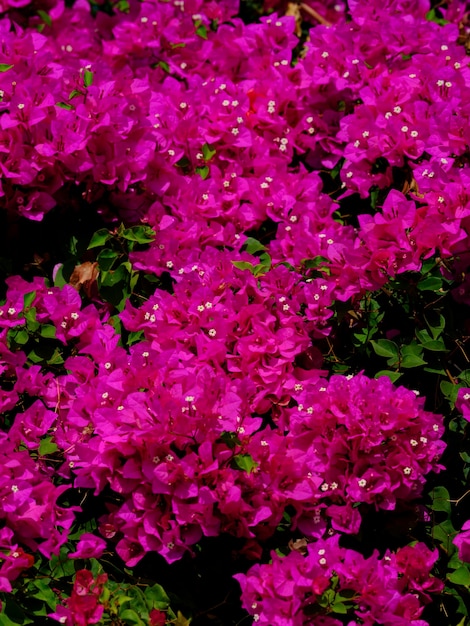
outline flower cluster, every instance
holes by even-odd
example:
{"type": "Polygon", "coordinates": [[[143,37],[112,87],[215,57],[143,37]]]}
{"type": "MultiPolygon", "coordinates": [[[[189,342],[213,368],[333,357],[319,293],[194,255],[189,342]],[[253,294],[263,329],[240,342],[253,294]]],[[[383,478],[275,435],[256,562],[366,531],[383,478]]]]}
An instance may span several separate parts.
{"type": "Polygon", "coordinates": [[[351,624],[361,623],[370,626],[381,624],[388,626],[426,626],[427,622],[420,619],[423,608],[422,604],[430,601],[430,593],[442,591],[443,583],[429,574],[438,555],[421,543],[398,550],[396,554],[387,551],[381,559],[376,551],[368,559],[351,549],[341,548],[337,536],[307,545],[305,557],[295,550],[285,557],[280,557],[274,553],[270,565],[254,565],[247,575],[237,575],[243,591],[242,598],[245,607],[253,617],[255,623],[268,626],[275,623],[284,626],[301,626],[307,623],[313,623],[325,626],[340,626],[344,623],[331,615],[347,613],[351,624]]]}
{"type": "Polygon", "coordinates": [[[100,574],[95,578],[91,572],[85,569],[76,572],[71,595],[65,602],[65,605],[57,605],[56,612],[49,615],[60,623],[69,626],[84,626],[99,623],[104,610],[103,604],[98,603],[108,577],[106,574],[100,574]]]}
{"type": "MultiPolygon", "coordinates": [[[[454,275],[465,275],[469,262],[468,131],[470,72],[463,47],[456,42],[464,12],[450,3],[445,26],[426,20],[428,1],[364,1],[303,3],[306,18],[316,24],[299,55],[296,15],[282,15],[282,3],[267,2],[279,11],[248,26],[237,16],[237,2],[203,0],[130,2],[128,9],[92,15],[88,2],[46,1],[34,16],[26,0],[0,0],[0,195],[9,226],[21,218],[39,221],[58,209],[93,207],[106,222],[146,223],[156,232],[153,242],[129,255],[132,268],[160,280],[153,294],[129,299],[116,314],[98,295],[84,305],[78,291],[70,284],[58,288],[41,278],[8,277],[5,302],[0,305],[1,513],[0,591],[10,591],[12,582],[33,563],[35,551],[57,555],[73,523],[76,509],[57,504],[66,489],[88,490],[96,497],[111,493],[106,512],[97,522],[101,537],[85,532],[71,558],[101,557],[107,544],[132,568],[151,550],[173,563],[201,539],[226,533],[242,539],[258,556],[289,510],[289,528],[310,540],[307,557],[296,552],[240,576],[245,607],[259,623],[278,624],[340,624],[329,609],[339,604],[364,624],[421,625],[422,606],[441,584],[429,574],[436,556],[420,544],[368,558],[338,545],[341,534],[357,534],[368,511],[390,511],[421,496],[428,472],[441,470],[443,419],[424,409],[424,400],[384,378],[373,380],[364,375],[328,377],[318,345],[329,335],[334,301],[355,301],[402,272],[419,270],[423,261],[436,253],[454,261],[454,275]]],[[[105,580],[80,569],[70,599],[53,615],[60,623],[82,624],[99,622],[103,610],[99,600],[105,580]]],[[[470,302],[466,277],[454,292],[456,300],[470,302]]],[[[470,397],[463,389],[456,404],[468,419],[470,397]]]]}

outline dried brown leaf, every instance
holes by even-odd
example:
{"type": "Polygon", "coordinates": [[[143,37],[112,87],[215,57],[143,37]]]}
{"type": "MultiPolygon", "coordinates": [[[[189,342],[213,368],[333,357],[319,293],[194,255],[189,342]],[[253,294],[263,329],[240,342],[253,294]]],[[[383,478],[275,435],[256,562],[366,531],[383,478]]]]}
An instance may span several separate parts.
{"type": "Polygon", "coordinates": [[[70,277],[69,283],[78,291],[82,288],[87,296],[91,297],[96,290],[96,282],[99,272],[97,262],[86,262],[76,266],[70,277]]]}

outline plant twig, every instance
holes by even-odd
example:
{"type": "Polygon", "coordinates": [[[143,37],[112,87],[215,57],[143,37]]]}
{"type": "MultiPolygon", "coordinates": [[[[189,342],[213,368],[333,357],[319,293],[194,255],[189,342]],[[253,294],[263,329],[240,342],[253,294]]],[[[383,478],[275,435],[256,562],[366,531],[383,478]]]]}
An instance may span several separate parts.
{"type": "Polygon", "coordinates": [[[331,27],[332,25],[329,21],[322,17],[316,10],[304,3],[301,3],[299,7],[308,13],[317,21],[321,24],[327,27],[331,27]]]}

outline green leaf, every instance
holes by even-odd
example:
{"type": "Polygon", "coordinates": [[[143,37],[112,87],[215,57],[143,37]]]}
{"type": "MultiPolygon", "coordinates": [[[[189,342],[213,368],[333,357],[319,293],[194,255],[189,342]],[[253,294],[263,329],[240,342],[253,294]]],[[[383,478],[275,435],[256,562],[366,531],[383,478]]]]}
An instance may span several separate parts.
{"type": "Polygon", "coordinates": [[[123,230],[122,237],[128,240],[136,242],[140,244],[146,244],[150,243],[155,240],[156,233],[151,227],[142,225],[143,226],[136,226],[123,230]]]}
{"type": "MultiPolygon", "coordinates": [[[[98,263],[100,268],[104,273],[110,270],[119,256],[118,252],[108,249],[103,249],[99,254],[97,258],[98,263]]],[[[101,284],[105,280],[105,276],[103,274],[101,277],[101,284]]]]}
{"type": "Polygon", "coordinates": [[[124,609],[119,615],[120,620],[127,624],[138,626],[146,626],[144,621],[142,621],[136,611],[129,609],[124,609]]]}
{"type": "Polygon", "coordinates": [[[159,67],[166,72],[170,74],[171,72],[170,67],[168,63],[164,61],[160,61],[153,67],[159,67]]]}
{"type": "Polygon", "coordinates": [[[77,96],[82,95],[82,96],[85,94],[80,91],[76,89],[73,89],[69,95],[69,101],[77,96]]]}
{"type": "Polygon", "coordinates": [[[94,233],[88,246],[87,250],[97,247],[104,246],[107,242],[112,236],[110,232],[106,229],[100,229],[94,233]]]}
{"type": "Polygon", "coordinates": [[[407,355],[402,358],[401,363],[401,367],[406,368],[411,368],[416,367],[427,364],[428,363],[419,356],[415,355],[407,355]]]}
{"type": "Polygon", "coordinates": [[[440,313],[439,317],[439,321],[438,325],[434,326],[433,327],[425,317],[426,322],[434,340],[438,339],[442,333],[445,327],[445,318],[440,313]]]}
{"type": "Polygon", "coordinates": [[[56,106],[62,109],[68,110],[72,110],[74,107],[70,104],[63,102],[58,102],[57,101],[56,106]]]}
{"type": "Polygon", "coordinates": [[[456,536],[457,532],[454,528],[449,518],[443,522],[432,527],[431,534],[432,539],[437,541],[441,544],[444,551],[450,556],[457,550],[456,546],[452,543],[452,539],[456,536]]]}
{"type": "Polygon", "coordinates": [[[253,255],[257,252],[264,251],[266,250],[266,246],[265,246],[260,242],[256,239],[251,237],[249,237],[243,242],[243,247],[248,253],[253,255]]]}
{"type": "Polygon", "coordinates": [[[200,176],[202,180],[206,180],[209,175],[210,171],[208,166],[206,165],[204,166],[196,167],[195,169],[196,173],[200,176]]]}
{"type": "Polygon", "coordinates": [[[41,456],[47,456],[55,453],[59,449],[56,443],[52,441],[52,437],[50,436],[45,438],[41,439],[39,446],[38,451],[41,456]]]}
{"type": "Polygon", "coordinates": [[[445,370],[441,368],[437,368],[425,367],[424,366],[423,371],[430,373],[437,374],[441,376],[445,376],[446,374],[445,370]]]}
{"type": "Polygon", "coordinates": [[[432,338],[428,331],[426,329],[422,329],[420,330],[416,330],[415,333],[416,337],[420,342],[424,344],[425,342],[433,340],[432,339],[432,338]]]}
{"type": "Polygon", "coordinates": [[[370,197],[371,207],[375,210],[377,206],[377,203],[380,191],[379,187],[375,186],[373,186],[370,191],[370,197]]]}
{"type": "Polygon", "coordinates": [[[26,309],[30,307],[34,300],[36,296],[36,291],[34,291],[24,295],[24,309],[26,309]]]}
{"type": "Polygon", "coordinates": [[[332,612],[334,613],[341,614],[347,614],[348,611],[350,607],[347,605],[341,602],[336,602],[330,607],[332,612]]]}
{"type": "Polygon", "coordinates": [[[438,16],[437,12],[435,8],[434,8],[427,12],[425,18],[429,21],[435,22],[437,24],[442,26],[448,23],[448,21],[438,16]]]}
{"type": "Polygon", "coordinates": [[[52,356],[47,360],[47,364],[50,365],[60,365],[64,363],[64,360],[60,351],[56,348],[52,356]]]}
{"type": "Polygon", "coordinates": [[[450,495],[448,491],[445,487],[441,486],[437,486],[430,492],[429,496],[431,499],[431,503],[429,506],[430,509],[434,511],[439,511],[446,512],[450,517],[451,511],[450,495]]]}
{"type": "Polygon", "coordinates": [[[38,10],[38,14],[42,19],[44,23],[48,26],[50,26],[52,25],[52,21],[50,17],[46,12],[42,10],[38,10]]]}
{"type": "Polygon", "coordinates": [[[129,13],[130,9],[130,6],[128,0],[119,0],[115,6],[114,8],[115,8],[121,12],[125,13],[129,13]]]}
{"type": "Polygon", "coordinates": [[[464,383],[469,387],[470,387],[470,369],[466,369],[468,370],[464,370],[458,375],[458,379],[462,381],[464,383]]]}
{"type": "Polygon", "coordinates": [[[23,610],[11,597],[7,597],[6,601],[0,614],[0,626],[15,626],[27,624],[31,623],[31,620],[27,618],[23,610]]]}
{"type": "Polygon", "coordinates": [[[5,64],[1,63],[0,66],[0,73],[3,72],[5,72],[13,68],[14,66],[15,65],[5,64]]]}
{"type": "Polygon", "coordinates": [[[253,457],[249,454],[239,454],[234,456],[233,460],[236,466],[240,469],[246,471],[249,475],[259,464],[254,461],[253,457]]]}
{"type": "Polygon", "coordinates": [[[398,346],[395,342],[385,339],[380,339],[377,341],[371,340],[372,347],[377,355],[385,357],[394,357],[398,358],[399,350],[398,346]]]}
{"type": "Polygon", "coordinates": [[[252,273],[254,274],[255,266],[251,263],[243,261],[232,261],[232,264],[237,268],[241,270],[248,270],[252,273]]]}
{"type": "Polygon", "coordinates": [[[442,287],[443,282],[441,278],[432,276],[430,276],[418,282],[417,286],[418,290],[423,291],[435,291],[433,292],[439,291],[442,287]]]}
{"type": "Polygon", "coordinates": [[[447,352],[448,350],[445,345],[445,343],[441,340],[429,340],[431,341],[423,342],[423,348],[432,351],[436,351],[447,352]]]}
{"type": "Polygon", "coordinates": [[[238,436],[235,432],[224,431],[221,435],[219,439],[230,449],[234,449],[236,446],[241,444],[241,442],[238,436]]]}
{"type": "Polygon", "coordinates": [[[448,381],[445,380],[440,382],[440,390],[450,403],[452,405],[454,405],[457,399],[458,392],[462,385],[455,385],[448,381]]]}
{"type": "Polygon", "coordinates": [[[29,334],[27,330],[23,329],[22,329],[18,331],[13,331],[14,333],[12,337],[13,341],[18,345],[25,345],[29,340],[29,334]]]}
{"type": "Polygon", "coordinates": [[[205,161],[209,161],[216,153],[216,149],[213,149],[208,143],[204,143],[202,147],[202,151],[203,157],[205,161]]]}
{"type": "Polygon", "coordinates": [[[40,327],[40,335],[45,338],[55,338],[56,336],[56,327],[53,325],[49,324],[45,324],[40,327]]]}
{"type": "Polygon", "coordinates": [[[453,572],[447,574],[447,580],[455,584],[461,585],[466,587],[470,586],[470,572],[467,566],[463,565],[457,569],[453,572]]]}
{"type": "Polygon", "coordinates": [[[83,76],[83,78],[84,86],[87,87],[91,86],[93,84],[93,80],[94,76],[93,77],[93,72],[87,69],[85,69],[83,76]]]}
{"type": "Polygon", "coordinates": [[[62,263],[57,269],[54,279],[54,286],[59,287],[63,287],[68,282],[65,278],[63,273],[64,269],[64,265],[62,263]]]}
{"type": "Polygon", "coordinates": [[[416,341],[413,341],[409,344],[401,346],[401,352],[402,356],[409,356],[409,355],[421,357],[423,352],[423,347],[415,342],[416,341]]]}
{"type": "Polygon", "coordinates": [[[37,578],[32,581],[32,585],[31,596],[40,600],[41,600],[47,604],[51,610],[54,610],[57,604],[58,599],[51,587],[51,578],[37,578]]]}
{"type": "Polygon", "coordinates": [[[328,269],[323,267],[325,265],[329,265],[329,259],[322,256],[317,256],[312,259],[302,259],[302,263],[306,269],[318,269],[322,271],[326,271],[328,269]]]}
{"type": "Polygon", "coordinates": [[[392,382],[396,382],[402,375],[400,372],[396,372],[388,370],[381,370],[375,374],[374,378],[379,378],[382,376],[387,376],[392,382]]]}
{"type": "Polygon", "coordinates": [[[198,20],[195,23],[196,30],[196,34],[200,37],[204,39],[207,39],[207,29],[205,25],[198,20]]]}
{"type": "Polygon", "coordinates": [[[155,609],[163,610],[167,608],[169,604],[170,600],[162,586],[158,584],[154,584],[154,585],[145,589],[144,594],[147,604],[149,610],[155,609]]]}

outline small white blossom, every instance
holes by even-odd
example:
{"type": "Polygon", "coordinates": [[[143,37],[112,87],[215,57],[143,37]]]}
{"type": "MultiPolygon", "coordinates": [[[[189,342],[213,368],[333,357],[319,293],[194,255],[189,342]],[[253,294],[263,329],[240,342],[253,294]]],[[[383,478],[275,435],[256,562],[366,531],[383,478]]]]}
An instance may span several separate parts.
{"type": "Polygon", "coordinates": [[[217,333],[216,334],[216,330],[212,328],[208,332],[209,336],[214,337],[215,337],[217,333]]]}

